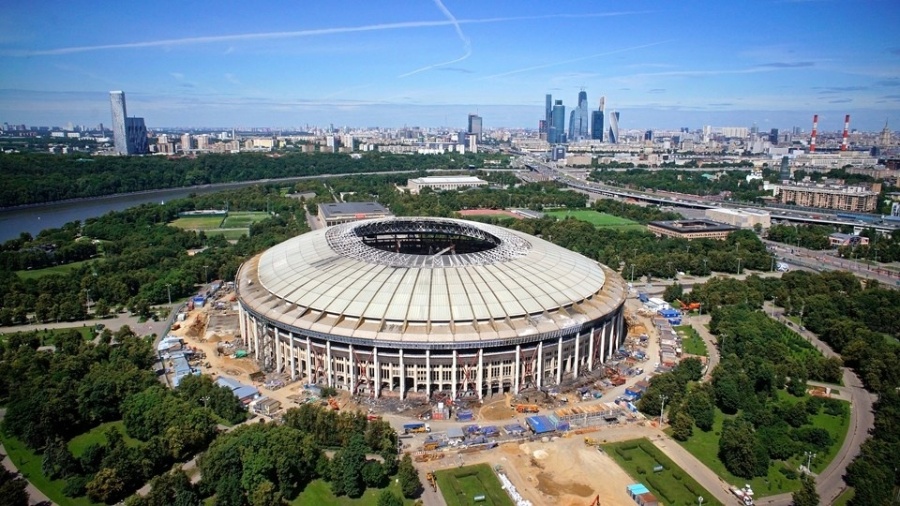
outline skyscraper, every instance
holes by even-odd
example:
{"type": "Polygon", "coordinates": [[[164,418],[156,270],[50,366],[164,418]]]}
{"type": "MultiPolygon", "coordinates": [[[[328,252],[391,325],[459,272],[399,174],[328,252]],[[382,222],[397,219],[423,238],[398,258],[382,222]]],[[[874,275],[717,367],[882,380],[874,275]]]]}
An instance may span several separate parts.
{"type": "Polygon", "coordinates": [[[578,103],[577,107],[573,109],[570,119],[568,141],[576,141],[588,138],[589,126],[589,120],[587,100],[587,94],[583,89],[578,96],[578,103]]]}
{"type": "Polygon", "coordinates": [[[604,139],[604,119],[605,97],[601,97],[599,103],[599,109],[592,112],[591,125],[591,138],[602,142],[604,139]]]}
{"type": "Polygon", "coordinates": [[[476,114],[468,114],[468,134],[475,135],[479,143],[482,139],[482,118],[476,114]]]}
{"type": "Polygon", "coordinates": [[[146,127],[143,118],[133,117],[127,117],[125,96],[123,91],[110,91],[110,97],[112,120],[112,127],[115,152],[122,155],[145,154],[149,152],[146,127]]]}
{"type": "Polygon", "coordinates": [[[543,129],[539,132],[542,136],[543,139],[547,140],[547,137],[551,123],[552,115],[552,94],[546,94],[545,99],[545,116],[543,122],[543,129]]]}
{"type": "Polygon", "coordinates": [[[619,112],[614,111],[609,114],[609,125],[607,142],[614,144],[618,143],[619,137],[619,129],[618,124],[619,116],[619,112]]]}
{"type": "Polygon", "coordinates": [[[565,120],[565,107],[563,104],[562,100],[556,100],[551,113],[551,121],[548,130],[548,142],[553,143],[566,143],[565,120]]]}
{"type": "Polygon", "coordinates": [[[126,129],[126,107],[124,91],[110,91],[110,99],[112,118],[111,128],[112,128],[114,143],[114,148],[117,154],[122,155],[128,155],[128,147],[126,129]]]}

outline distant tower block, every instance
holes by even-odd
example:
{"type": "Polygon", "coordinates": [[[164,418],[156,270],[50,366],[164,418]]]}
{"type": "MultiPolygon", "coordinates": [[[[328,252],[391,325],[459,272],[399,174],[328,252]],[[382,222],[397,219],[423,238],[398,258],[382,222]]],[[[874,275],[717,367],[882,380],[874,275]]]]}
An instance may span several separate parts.
{"type": "Polygon", "coordinates": [[[849,126],[850,120],[850,116],[848,113],[845,117],[844,129],[842,136],[842,141],[840,151],[847,151],[848,147],[849,126]]]}
{"type": "Polygon", "coordinates": [[[818,115],[816,114],[813,118],[813,123],[810,141],[810,147],[809,152],[814,153],[816,149],[817,128],[818,120],[818,115]]]}

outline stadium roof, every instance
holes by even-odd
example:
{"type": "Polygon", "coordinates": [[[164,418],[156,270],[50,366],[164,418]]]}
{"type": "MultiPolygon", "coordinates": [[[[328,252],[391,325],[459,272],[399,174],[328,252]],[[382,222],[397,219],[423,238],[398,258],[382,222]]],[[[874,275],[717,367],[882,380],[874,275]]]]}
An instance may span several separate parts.
{"type": "Polygon", "coordinates": [[[268,319],[302,329],[318,330],[323,333],[395,340],[400,333],[406,339],[430,341],[439,333],[449,341],[452,333],[457,339],[472,340],[542,334],[577,327],[617,309],[624,299],[624,282],[596,262],[533,236],[482,223],[442,218],[386,218],[344,224],[292,238],[251,259],[242,268],[238,290],[245,307],[268,319]],[[372,235],[405,238],[412,235],[444,233],[473,238],[490,247],[464,253],[411,254],[372,247],[365,239],[372,235]]]}

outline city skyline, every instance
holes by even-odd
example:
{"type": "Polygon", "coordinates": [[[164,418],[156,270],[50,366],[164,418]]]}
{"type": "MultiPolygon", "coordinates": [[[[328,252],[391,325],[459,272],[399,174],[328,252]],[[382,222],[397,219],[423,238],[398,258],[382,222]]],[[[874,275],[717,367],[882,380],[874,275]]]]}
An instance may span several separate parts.
{"type": "Polygon", "coordinates": [[[13,4],[7,7],[0,43],[0,61],[8,71],[0,75],[0,122],[51,125],[109,122],[109,90],[128,89],[129,103],[144,116],[149,127],[256,126],[465,126],[467,115],[477,110],[486,127],[538,128],[546,92],[574,107],[581,88],[589,92],[588,112],[597,109],[596,97],[605,96],[622,115],[621,129],[699,127],[703,125],[757,125],[762,129],[797,126],[809,131],[812,115],[818,113],[820,131],[842,130],[844,114],[852,114],[854,129],[873,131],[900,121],[900,44],[890,37],[900,13],[888,0],[850,6],[836,1],[772,1],[743,5],[697,2],[647,2],[616,9],[585,1],[555,5],[501,2],[477,4],[449,1],[364,3],[299,10],[292,4],[275,4],[265,10],[249,10],[228,1],[212,12],[200,5],[177,4],[178,16],[154,16],[139,10],[104,8],[104,1],[86,13],[77,4],[13,4]]]}

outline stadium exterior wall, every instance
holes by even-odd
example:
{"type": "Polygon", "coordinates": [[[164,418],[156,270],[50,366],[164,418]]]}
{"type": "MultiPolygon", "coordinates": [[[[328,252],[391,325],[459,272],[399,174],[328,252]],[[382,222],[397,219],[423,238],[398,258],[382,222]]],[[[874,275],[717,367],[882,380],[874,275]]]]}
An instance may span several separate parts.
{"type": "Polygon", "coordinates": [[[453,398],[462,395],[477,395],[480,399],[486,394],[506,392],[518,393],[520,389],[558,384],[565,379],[573,379],[607,361],[621,345],[625,334],[623,305],[603,318],[584,325],[570,334],[554,336],[532,336],[481,343],[383,343],[373,346],[371,341],[317,333],[271,321],[240,304],[241,331],[250,352],[265,367],[287,373],[292,378],[378,397],[386,390],[404,398],[409,391],[422,393],[428,397],[436,391],[450,392],[453,398]]]}
{"type": "Polygon", "coordinates": [[[620,275],[601,265],[605,278],[602,289],[590,303],[590,319],[564,328],[509,337],[505,335],[474,339],[469,336],[431,335],[426,339],[416,339],[399,332],[395,341],[380,335],[377,339],[348,335],[339,335],[295,326],[279,317],[275,309],[278,298],[269,297],[264,304],[254,300],[248,292],[260,289],[262,284],[256,276],[261,254],[242,265],[237,277],[241,335],[251,355],[257,359],[264,370],[284,373],[293,379],[348,390],[356,394],[380,397],[430,396],[437,391],[449,393],[452,398],[484,396],[504,392],[518,393],[521,389],[551,386],[595,371],[617,351],[625,337],[624,305],[627,287],[620,275]]]}

